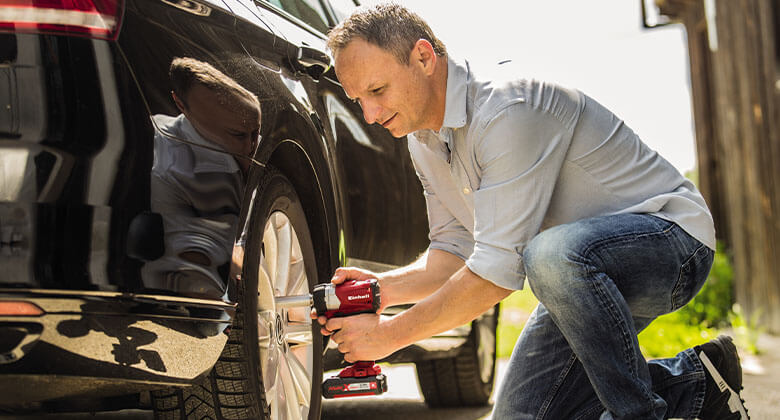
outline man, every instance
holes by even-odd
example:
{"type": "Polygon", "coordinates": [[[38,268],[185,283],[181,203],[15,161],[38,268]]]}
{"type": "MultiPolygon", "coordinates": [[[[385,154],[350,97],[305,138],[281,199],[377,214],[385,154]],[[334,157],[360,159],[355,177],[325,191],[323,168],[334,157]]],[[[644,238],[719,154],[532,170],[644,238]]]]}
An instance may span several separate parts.
{"type": "Polygon", "coordinates": [[[170,65],[170,77],[173,88],[171,95],[181,114],[175,117],[160,114],[153,117],[155,128],[155,154],[151,180],[151,209],[162,215],[164,228],[165,256],[144,265],[142,275],[145,287],[174,291],[190,297],[221,298],[225,292],[225,277],[234,244],[245,175],[249,167],[249,159],[257,146],[261,119],[261,109],[257,97],[210,64],[191,58],[175,58],[170,65]]]}
{"type": "Polygon", "coordinates": [[[412,308],[390,319],[369,315],[318,320],[348,361],[379,359],[420,339],[468,322],[528,281],[540,303],[526,325],[514,351],[493,412],[496,419],[545,418],[659,419],[664,418],[748,418],[737,393],[742,385],[737,351],[726,336],[684,352],[672,359],[645,362],[636,335],[657,316],[678,309],[695,295],[707,277],[715,247],[713,222],[701,195],[666,161],[650,149],[616,116],[583,93],[533,80],[482,80],[467,63],[454,60],[422,19],[397,4],[359,10],[329,33],[329,46],[335,57],[335,70],[346,93],[361,105],[367,122],[380,124],[397,137],[408,135],[409,149],[426,194],[431,244],[424,258],[405,268],[380,275],[353,268],[338,269],[333,279],[377,277],[381,285],[383,306],[416,302],[412,308]]]}

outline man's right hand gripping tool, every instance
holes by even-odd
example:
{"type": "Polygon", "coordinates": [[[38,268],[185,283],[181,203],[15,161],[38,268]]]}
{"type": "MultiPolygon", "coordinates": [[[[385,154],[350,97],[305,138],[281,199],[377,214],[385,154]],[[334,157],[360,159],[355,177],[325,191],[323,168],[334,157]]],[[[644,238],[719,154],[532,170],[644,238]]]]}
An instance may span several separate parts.
{"type": "MultiPolygon", "coordinates": [[[[369,280],[349,280],[337,285],[330,283],[316,285],[312,295],[313,305],[318,315],[323,315],[328,318],[354,315],[364,313],[375,313],[380,307],[379,283],[374,279],[369,280]]],[[[381,368],[372,361],[360,361],[343,369],[336,375],[325,380],[322,386],[322,395],[326,398],[335,398],[372,395],[379,395],[387,391],[387,383],[386,376],[381,373],[381,368]]]]}

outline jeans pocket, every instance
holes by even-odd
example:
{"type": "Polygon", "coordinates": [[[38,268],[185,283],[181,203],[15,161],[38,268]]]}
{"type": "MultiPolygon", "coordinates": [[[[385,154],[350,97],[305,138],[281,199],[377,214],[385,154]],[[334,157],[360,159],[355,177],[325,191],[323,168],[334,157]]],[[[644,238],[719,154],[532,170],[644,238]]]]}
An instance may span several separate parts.
{"type": "Polygon", "coordinates": [[[673,312],[690,301],[699,291],[703,286],[707,278],[713,262],[714,252],[705,245],[700,245],[692,255],[685,261],[681,267],[677,282],[672,292],[671,301],[673,312]]]}

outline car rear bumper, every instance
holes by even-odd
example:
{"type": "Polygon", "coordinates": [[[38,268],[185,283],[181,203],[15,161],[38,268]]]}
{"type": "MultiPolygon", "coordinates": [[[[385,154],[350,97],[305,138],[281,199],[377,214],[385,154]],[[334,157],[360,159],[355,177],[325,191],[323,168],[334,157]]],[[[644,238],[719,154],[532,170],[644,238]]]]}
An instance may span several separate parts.
{"type": "Polygon", "coordinates": [[[168,385],[186,384],[209,370],[215,363],[227,341],[227,331],[234,313],[234,305],[218,301],[165,296],[104,292],[89,292],[0,289],[0,302],[29,302],[43,310],[41,315],[0,315],[0,374],[4,379],[0,383],[0,404],[9,405],[67,397],[101,394],[114,395],[168,385]],[[57,386],[40,386],[57,382],[57,386]]]}

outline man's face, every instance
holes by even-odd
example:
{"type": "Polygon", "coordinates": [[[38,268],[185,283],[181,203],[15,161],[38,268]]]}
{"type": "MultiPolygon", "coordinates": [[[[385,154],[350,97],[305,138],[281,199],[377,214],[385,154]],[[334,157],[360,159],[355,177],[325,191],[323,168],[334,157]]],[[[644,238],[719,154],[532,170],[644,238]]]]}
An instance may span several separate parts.
{"type": "Polygon", "coordinates": [[[182,111],[202,137],[222,147],[225,151],[243,156],[250,156],[257,145],[260,126],[260,111],[257,106],[238,96],[228,96],[222,95],[200,84],[196,84],[188,92],[185,99],[186,103],[182,111]]]}
{"type": "Polygon", "coordinates": [[[399,138],[414,131],[430,127],[426,125],[430,117],[432,83],[428,79],[421,63],[417,60],[411,60],[409,65],[402,64],[390,52],[360,39],[355,39],[337,53],[335,64],[336,73],[347,95],[361,105],[365,120],[369,123],[377,123],[388,129],[393,136],[399,138]]]}

